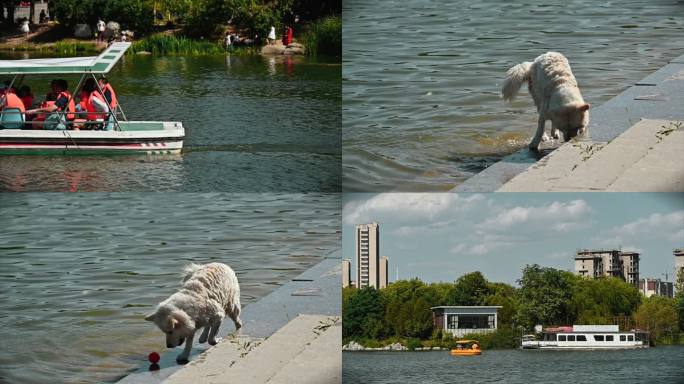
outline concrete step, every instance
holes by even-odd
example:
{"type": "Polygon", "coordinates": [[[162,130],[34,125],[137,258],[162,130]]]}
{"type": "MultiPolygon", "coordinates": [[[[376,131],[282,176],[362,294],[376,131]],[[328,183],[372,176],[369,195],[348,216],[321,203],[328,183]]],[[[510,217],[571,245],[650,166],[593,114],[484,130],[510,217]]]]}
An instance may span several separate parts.
{"type": "Polygon", "coordinates": [[[628,169],[613,183],[608,187],[607,191],[616,192],[633,192],[637,191],[650,192],[677,192],[684,191],[684,162],[682,158],[684,154],[684,130],[679,129],[664,137],[649,153],[628,169]]]}
{"type": "Polygon", "coordinates": [[[634,125],[580,165],[567,177],[557,182],[551,187],[549,191],[604,191],[630,168],[656,147],[659,142],[658,133],[664,126],[668,126],[671,122],[664,120],[652,120],[644,119],[634,125]]]}
{"type": "Polygon", "coordinates": [[[542,192],[547,191],[560,180],[567,177],[585,158],[595,151],[601,148],[602,144],[595,144],[582,142],[563,145],[543,158],[523,172],[519,174],[499,188],[498,192],[542,192]]]}
{"type": "Polygon", "coordinates": [[[683,141],[681,123],[675,121],[643,119],[609,143],[598,143],[582,142],[565,144],[544,158],[537,164],[515,177],[498,190],[503,192],[628,191],[683,191],[684,162],[676,162],[677,154],[681,157],[683,141]]]}
{"type": "MultiPolygon", "coordinates": [[[[309,382],[336,383],[340,381],[319,381],[324,372],[339,372],[331,378],[341,377],[341,355],[335,360],[330,357],[335,353],[320,353],[325,350],[341,350],[341,332],[336,334],[339,327],[339,317],[324,315],[299,315],[265,340],[257,340],[242,338],[226,339],[197,358],[163,382],[170,384],[192,383],[196,384],[245,382],[250,383],[266,383],[277,377],[281,378],[293,377],[292,370],[296,367],[301,370],[299,376],[317,380],[309,382]]],[[[295,382],[307,383],[307,381],[297,380],[295,382]]]]}
{"type": "Polygon", "coordinates": [[[297,356],[271,378],[268,382],[270,384],[289,384],[293,383],[310,384],[338,384],[342,382],[342,372],[341,368],[342,354],[341,344],[342,336],[342,328],[340,323],[337,323],[310,344],[302,353],[297,356]]]}

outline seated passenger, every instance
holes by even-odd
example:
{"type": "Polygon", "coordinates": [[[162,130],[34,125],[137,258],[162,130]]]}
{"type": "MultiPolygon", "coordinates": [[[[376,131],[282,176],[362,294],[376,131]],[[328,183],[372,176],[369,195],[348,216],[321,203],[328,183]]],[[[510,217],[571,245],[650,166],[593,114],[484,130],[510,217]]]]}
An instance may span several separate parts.
{"type": "Polygon", "coordinates": [[[31,109],[33,104],[34,96],[32,92],[30,87],[26,85],[24,85],[19,88],[17,95],[22,101],[26,109],[31,109]]]}
{"type": "Polygon", "coordinates": [[[86,81],[80,94],[81,99],[80,102],[81,106],[86,113],[85,114],[86,119],[77,119],[73,121],[76,128],[89,129],[101,129],[103,125],[98,122],[104,122],[105,118],[109,115],[109,107],[104,98],[97,89],[97,84],[93,78],[88,78],[86,81]]]}
{"type": "MultiPolygon", "coordinates": [[[[32,119],[30,128],[35,129],[44,129],[44,122],[48,115],[47,111],[34,114],[32,119]]],[[[44,102],[40,106],[38,110],[53,110],[55,103],[55,97],[53,93],[48,93],[44,102]]]]}
{"type": "Polygon", "coordinates": [[[116,111],[118,104],[116,94],[113,89],[111,85],[106,77],[99,78],[99,86],[103,93],[103,95],[109,106],[111,111],[116,111]]]}
{"type": "Polygon", "coordinates": [[[3,88],[0,92],[0,108],[2,111],[2,125],[6,128],[18,129],[23,128],[24,122],[24,115],[26,111],[23,103],[19,97],[14,93],[12,89],[3,88]]]}
{"type": "Polygon", "coordinates": [[[46,129],[65,129],[68,122],[74,119],[75,106],[73,98],[68,91],[68,82],[62,79],[58,79],[51,82],[52,95],[54,95],[54,103],[49,103],[46,97],[46,102],[39,108],[27,111],[27,113],[34,114],[48,113],[44,119],[46,123],[41,126],[46,129]],[[55,124],[47,124],[50,122],[55,124]]]}

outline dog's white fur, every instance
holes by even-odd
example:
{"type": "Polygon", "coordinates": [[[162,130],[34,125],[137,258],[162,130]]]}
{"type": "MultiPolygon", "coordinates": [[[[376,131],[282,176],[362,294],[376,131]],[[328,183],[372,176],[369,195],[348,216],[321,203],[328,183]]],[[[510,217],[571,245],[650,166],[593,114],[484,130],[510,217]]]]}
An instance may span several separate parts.
{"type": "Polygon", "coordinates": [[[577,82],[564,55],[556,52],[548,52],[539,56],[532,62],[524,62],[509,69],[502,87],[502,94],[505,101],[513,100],[523,83],[527,82],[529,91],[536,105],[539,116],[538,127],[534,137],[529,145],[530,149],[537,150],[544,134],[544,126],[547,119],[552,121],[552,135],[555,139],[559,138],[558,131],[562,131],[566,142],[576,135],[586,133],[589,116],[589,104],[585,103],[578,87],[577,82]]]}
{"type": "Polygon", "coordinates": [[[198,342],[203,343],[208,340],[209,344],[213,345],[217,343],[216,335],[225,316],[228,315],[234,322],[236,329],[240,329],[242,325],[239,316],[241,310],[239,283],[233,270],[225,264],[219,263],[212,263],[204,265],[191,264],[184,269],[185,275],[183,279],[181,288],[167,299],[158,305],[155,312],[146,316],[144,320],[153,321],[166,335],[166,343],[168,348],[173,348],[186,343],[183,351],[175,360],[180,364],[187,364],[195,333],[200,328],[204,328],[198,342]]]}

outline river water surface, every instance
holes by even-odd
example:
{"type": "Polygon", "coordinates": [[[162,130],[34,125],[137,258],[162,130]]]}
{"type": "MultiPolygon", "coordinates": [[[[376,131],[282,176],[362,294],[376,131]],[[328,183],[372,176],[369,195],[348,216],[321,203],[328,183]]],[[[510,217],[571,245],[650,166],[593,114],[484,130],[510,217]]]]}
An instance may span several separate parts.
{"type": "MultiPolygon", "coordinates": [[[[179,156],[99,156],[87,157],[7,156],[0,158],[0,190],[23,191],[105,191],[258,192],[339,192],[341,183],[341,68],[338,62],[297,57],[226,56],[166,57],[127,55],[114,67],[109,77],[128,120],[181,121],[186,129],[183,154],[179,156]]],[[[50,77],[34,78],[26,77],[37,99],[43,99],[50,77]]],[[[67,77],[72,91],[79,78],[67,77]]],[[[7,58],[24,58],[15,55],[7,58]]]]}
{"type": "Polygon", "coordinates": [[[0,338],[0,383],[89,383],[115,380],[143,362],[151,351],[166,352],[164,336],[152,323],[144,321],[144,315],[178,288],[182,267],[191,262],[225,262],[236,271],[241,287],[242,306],[255,302],[340,247],[340,195],[220,194],[118,194],[96,193],[74,194],[33,193],[0,195],[0,215],[4,219],[0,236],[0,338]]]}
{"type": "Polygon", "coordinates": [[[549,50],[562,52],[568,57],[585,99],[595,106],[603,103],[674,58],[684,53],[684,7],[681,2],[668,0],[612,1],[573,0],[527,1],[486,0],[482,1],[451,0],[348,0],[343,3],[343,189],[347,191],[428,190],[437,191],[450,189],[504,156],[526,146],[536,127],[536,111],[526,89],[512,105],[505,105],[499,96],[501,83],[508,68],[523,61],[529,61],[549,50]]]}
{"type": "Polygon", "coordinates": [[[551,383],[575,384],[580,383],[684,383],[684,346],[673,347],[663,346],[649,349],[624,351],[547,351],[491,350],[485,351],[479,356],[452,356],[446,351],[414,352],[343,352],[343,382],[383,384],[398,383],[508,383],[512,384],[551,383]]]}

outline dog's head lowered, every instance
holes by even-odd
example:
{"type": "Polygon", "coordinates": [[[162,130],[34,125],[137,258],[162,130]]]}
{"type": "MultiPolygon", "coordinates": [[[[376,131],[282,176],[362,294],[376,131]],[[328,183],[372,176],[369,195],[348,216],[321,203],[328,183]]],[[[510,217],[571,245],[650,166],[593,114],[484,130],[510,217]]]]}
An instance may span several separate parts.
{"type": "Polygon", "coordinates": [[[564,107],[559,118],[553,121],[554,127],[562,132],[564,136],[564,140],[568,141],[579,134],[585,134],[589,119],[589,111],[590,105],[586,103],[576,105],[575,104],[564,107]]]}
{"type": "Polygon", "coordinates": [[[194,334],[195,330],[195,322],[189,317],[185,311],[174,307],[160,305],[155,312],[146,316],[145,320],[154,322],[166,335],[166,344],[168,348],[173,348],[182,345],[186,339],[194,334]]]}

